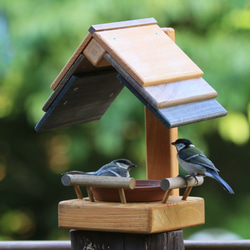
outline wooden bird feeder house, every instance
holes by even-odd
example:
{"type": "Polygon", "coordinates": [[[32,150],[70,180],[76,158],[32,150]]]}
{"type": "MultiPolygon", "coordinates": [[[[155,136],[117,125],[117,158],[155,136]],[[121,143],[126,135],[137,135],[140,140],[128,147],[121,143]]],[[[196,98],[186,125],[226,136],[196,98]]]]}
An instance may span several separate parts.
{"type": "MultiPolygon", "coordinates": [[[[91,26],[87,35],[75,52],[51,85],[53,92],[43,107],[45,114],[35,127],[35,131],[41,131],[99,120],[120,92],[125,85],[145,106],[146,146],[147,154],[147,180],[162,180],[168,177],[176,177],[178,173],[178,165],[176,157],[176,149],[169,144],[177,139],[177,127],[184,125],[224,116],[228,113],[216,100],[217,92],[202,78],[203,72],[175,43],[175,36],[173,28],[160,28],[154,18],[136,20],[95,25],[91,26]]],[[[79,191],[78,182],[71,175],[64,178],[64,184],[74,186],[78,195],[78,199],[59,202],[59,227],[64,228],[90,231],[128,233],[150,235],[184,228],[204,223],[204,202],[202,198],[194,197],[180,197],[178,189],[174,189],[169,197],[169,192],[165,194],[163,200],[150,202],[127,202],[123,192],[127,188],[134,189],[134,181],[130,179],[124,182],[124,186],[119,186],[119,192],[122,203],[116,202],[95,201],[91,187],[104,182],[98,179],[94,184],[89,184],[87,180],[81,180],[81,184],[88,187],[89,199],[83,199],[79,191]]],[[[177,187],[184,186],[179,183],[177,187]]]]}

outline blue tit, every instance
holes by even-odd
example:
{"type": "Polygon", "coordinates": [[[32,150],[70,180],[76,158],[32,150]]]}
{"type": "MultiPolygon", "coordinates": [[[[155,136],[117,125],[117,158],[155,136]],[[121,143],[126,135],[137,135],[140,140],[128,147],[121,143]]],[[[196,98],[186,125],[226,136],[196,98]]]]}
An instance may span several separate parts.
{"type": "Polygon", "coordinates": [[[225,190],[231,194],[235,194],[232,188],[226,183],[226,181],[221,178],[218,173],[219,171],[214,165],[211,160],[210,160],[204,155],[202,151],[194,146],[190,140],[186,139],[177,139],[176,141],[171,143],[171,144],[175,146],[177,150],[177,157],[178,161],[181,166],[190,176],[194,176],[198,175],[207,176],[213,178],[219,182],[225,190]]]}
{"type": "Polygon", "coordinates": [[[70,171],[63,174],[82,174],[87,175],[106,176],[127,177],[130,177],[130,169],[137,166],[130,161],[126,159],[116,159],[118,160],[113,160],[113,161],[101,167],[101,168],[94,172],[90,172],[74,171],[70,171]]]}

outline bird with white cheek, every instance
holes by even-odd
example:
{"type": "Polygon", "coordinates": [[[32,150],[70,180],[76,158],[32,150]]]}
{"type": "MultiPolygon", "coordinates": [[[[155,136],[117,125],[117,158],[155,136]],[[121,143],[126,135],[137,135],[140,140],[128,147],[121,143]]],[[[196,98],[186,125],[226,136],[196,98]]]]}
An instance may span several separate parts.
{"type": "Polygon", "coordinates": [[[130,161],[126,159],[116,159],[118,160],[113,160],[113,161],[107,164],[106,164],[96,171],[94,172],[90,172],[74,171],[70,171],[62,174],[82,174],[87,175],[106,176],[127,177],[130,177],[130,170],[134,167],[136,167],[137,166],[130,161]]]}
{"type": "Polygon", "coordinates": [[[226,183],[226,181],[221,178],[218,173],[219,171],[214,165],[211,160],[210,160],[204,155],[202,151],[194,146],[190,140],[186,139],[177,139],[176,141],[171,143],[171,144],[175,146],[177,150],[177,158],[179,163],[184,170],[188,173],[190,177],[193,176],[193,177],[201,175],[202,176],[207,176],[216,179],[222,186],[225,190],[231,194],[235,194],[232,188],[226,183]]]}

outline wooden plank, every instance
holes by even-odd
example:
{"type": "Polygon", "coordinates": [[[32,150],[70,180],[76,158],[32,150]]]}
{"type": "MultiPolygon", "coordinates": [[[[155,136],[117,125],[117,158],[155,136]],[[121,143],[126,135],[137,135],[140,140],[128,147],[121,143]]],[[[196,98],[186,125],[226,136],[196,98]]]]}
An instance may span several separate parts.
{"type": "Polygon", "coordinates": [[[167,232],[152,234],[137,234],[123,233],[105,232],[91,231],[75,230],[71,230],[70,233],[71,242],[72,250],[77,250],[88,249],[92,246],[96,246],[96,249],[133,250],[150,250],[173,249],[184,250],[183,231],[179,230],[167,232]]]}
{"type": "Polygon", "coordinates": [[[129,203],[125,204],[108,202],[101,202],[101,203],[97,201],[93,203],[85,200],[80,200],[76,200],[60,201],[58,209],[58,219],[59,227],[62,228],[84,230],[110,231],[117,232],[132,232],[134,233],[147,231],[149,227],[147,218],[149,217],[147,209],[141,209],[137,207],[136,203],[129,203]]]}
{"type": "MultiPolygon", "coordinates": [[[[81,63],[82,65],[84,61],[84,57],[83,54],[79,54],[79,55],[76,59],[72,64],[70,68],[66,73],[59,83],[57,85],[55,89],[50,96],[43,106],[42,110],[46,112],[57,96],[63,88],[73,74],[79,66],[81,63]]],[[[86,58],[85,61],[87,61],[86,58]]]]}
{"type": "Polygon", "coordinates": [[[112,67],[96,67],[92,64],[89,61],[83,54],[80,54],[73,64],[72,64],[70,68],[61,80],[44,105],[42,109],[46,112],[55,99],[64,87],[65,85],[69,80],[72,75],[76,74],[80,74],[80,73],[88,75],[90,71],[91,72],[98,71],[107,69],[112,67]]]}
{"type": "Polygon", "coordinates": [[[196,78],[187,80],[179,81],[157,85],[143,87],[136,82],[135,79],[131,77],[128,73],[110,54],[105,54],[105,57],[117,71],[125,77],[140,94],[153,108],[157,109],[165,107],[173,106],[181,104],[214,98],[217,96],[217,92],[202,78],[196,78]]]}
{"type": "Polygon", "coordinates": [[[117,72],[113,69],[105,71],[100,71],[98,75],[94,72],[88,74],[72,76],[46,112],[35,128],[36,131],[40,131],[45,130],[62,127],[99,120],[109,107],[123,87],[116,78],[117,72]]]}
{"type": "Polygon", "coordinates": [[[116,61],[111,55],[105,53],[105,57],[120,74],[118,75],[118,79],[136,96],[167,128],[171,128],[189,124],[193,123],[225,116],[227,112],[215,99],[211,99],[197,102],[184,104],[175,106],[158,109],[155,109],[150,103],[155,100],[149,100],[150,96],[146,96],[141,94],[141,93],[144,88],[137,83],[116,61]]]}
{"type": "Polygon", "coordinates": [[[78,199],[65,201],[61,201],[58,206],[59,224],[60,229],[61,228],[82,230],[101,231],[116,232],[148,234],[169,231],[192,226],[199,225],[204,223],[204,201],[202,198],[194,197],[188,197],[187,201],[183,201],[180,196],[170,196],[166,204],[159,202],[152,202],[128,203],[124,204],[112,202],[95,202],[93,203],[84,199],[78,199]]]}
{"type": "Polygon", "coordinates": [[[82,52],[85,47],[89,42],[92,37],[92,36],[89,32],[84,39],[76,50],[66,64],[58,75],[54,81],[51,85],[51,89],[53,89],[54,90],[65,75],[77,58],[82,52]]]}
{"type": "Polygon", "coordinates": [[[118,22],[103,24],[92,25],[89,30],[89,32],[79,46],[65,65],[61,71],[51,85],[51,89],[55,90],[55,89],[59,83],[65,75],[75,61],[79,54],[83,52],[84,49],[90,41],[92,37],[92,34],[96,31],[107,30],[120,28],[141,26],[145,25],[154,24],[158,22],[153,18],[146,18],[144,19],[132,20],[128,21],[118,22]]]}
{"type": "Polygon", "coordinates": [[[168,35],[167,36],[158,25],[154,24],[145,26],[96,32],[93,35],[96,40],[140,85],[145,86],[153,85],[199,77],[200,77],[204,74],[195,63],[174,43],[168,35]]]}
{"type": "Polygon", "coordinates": [[[146,25],[155,24],[158,22],[153,18],[146,18],[142,19],[132,20],[117,22],[109,23],[93,25],[89,28],[89,32],[92,34],[96,33],[94,32],[109,30],[126,28],[131,27],[143,26],[146,25]]]}
{"type": "Polygon", "coordinates": [[[211,99],[217,97],[217,92],[202,78],[195,78],[191,79],[162,84],[144,87],[141,91],[142,95],[149,95],[152,97],[148,100],[155,100],[150,104],[157,109],[165,107],[174,106],[187,103],[200,101],[202,100],[211,99]]]}
{"type": "Polygon", "coordinates": [[[95,39],[92,39],[88,45],[86,47],[83,52],[84,54],[93,65],[97,67],[102,67],[109,66],[110,64],[104,57],[104,56],[106,52],[96,41],[95,39]]]}
{"type": "Polygon", "coordinates": [[[208,120],[213,119],[227,115],[227,112],[223,106],[214,99],[211,99],[207,100],[191,103],[184,104],[165,108],[159,109],[158,112],[153,111],[155,115],[159,117],[159,119],[166,121],[165,119],[167,119],[169,124],[169,128],[177,127],[194,123],[208,120]]]}
{"type": "Polygon", "coordinates": [[[141,94],[135,87],[137,83],[129,75],[125,75],[126,79],[121,75],[119,75],[118,78],[146,107],[159,119],[161,123],[165,125],[168,128],[172,128],[190,124],[203,121],[220,117],[225,116],[227,112],[222,105],[221,105],[214,99],[205,100],[197,102],[190,103],[174,106],[158,109],[153,108],[149,103],[141,94]]]}

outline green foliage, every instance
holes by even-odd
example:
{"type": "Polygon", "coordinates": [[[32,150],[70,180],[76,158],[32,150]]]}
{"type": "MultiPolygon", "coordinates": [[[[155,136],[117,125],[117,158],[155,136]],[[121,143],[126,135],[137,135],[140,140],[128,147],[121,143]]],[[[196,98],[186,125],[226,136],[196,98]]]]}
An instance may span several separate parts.
{"type": "Polygon", "coordinates": [[[232,186],[236,194],[230,197],[212,180],[207,180],[203,186],[193,190],[192,195],[203,196],[206,202],[206,225],[184,230],[186,236],[203,228],[217,227],[227,229],[245,238],[249,238],[248,232],[250,216],[248,211],[249,203],[248,193],[249,159],[250,86],[249,81],[250,62],[248,55],[250,48],[249,38],[250,32],[250,8],[249,1],[203,0],[168,0],[129,0],[125,1],[107,0],[96,0],[92,1],[82,0],[35,0],[1,0],[0,5],[0,193],[1,198],[0,209],[0,239],[62,239],[68,237],[68,230],[57,229],[57,205],[59,201],[76,197],[72,189],[63,187],[60,182],[60,173],[70,169],[93,170],[115,158],[126,157],[137,163],[139,167],[132,173],[135,178],[145,178],[145,149],[143,105],[125,88],[101,120],[98,122],[40,133],[36,133],[33,128],[43,114],[42,107],[52,91],[48,88],[87,33],[89,27],[93,24],[151,17],[155,18],[161,27],[173,27],[176,32],[176,42],[204,72],[204,77],[218,92],[218,100],[229,112],[227,117],[185,126],[179,129],[180,137],[187,137],[204,150],[220,170],[221,174],[232,186]]]}

